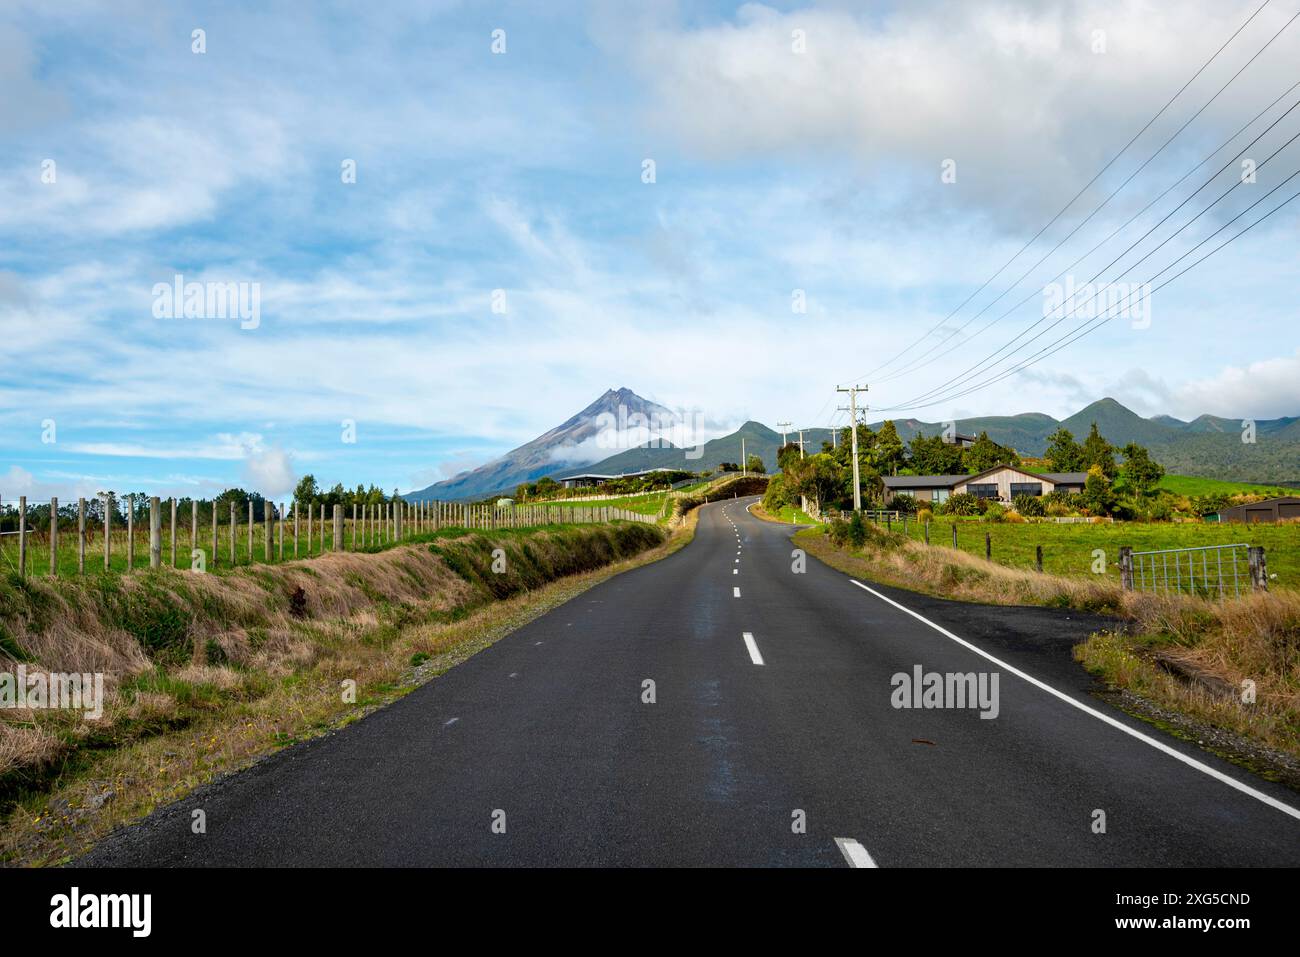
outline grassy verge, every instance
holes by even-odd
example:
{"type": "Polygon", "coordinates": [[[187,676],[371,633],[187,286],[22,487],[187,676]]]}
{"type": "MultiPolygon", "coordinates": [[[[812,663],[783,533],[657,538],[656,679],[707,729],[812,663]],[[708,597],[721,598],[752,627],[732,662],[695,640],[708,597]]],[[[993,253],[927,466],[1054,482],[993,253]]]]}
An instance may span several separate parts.
{"type": "Polygon", "coordinates": [[[440,533],[435,542],[387,548],[380,554],[341,553],[314,560],[208,577],[162,570],[116,581],[105,577],[78,582],[0,581],[0,605],[8,646],[29,662],[28,670],[103,671],[109,685],[104,717],[95,723],[67,710],[0,711],[0,862],[54,864],[80,852],[107,832],[267,753],[348,723],[410,691],[528,621],[614,574],[669,554],[690,540],[690,529],[669,538],[652,525],[621,523],[468,534],[440,533]],[[496,573],[491,563],[502,555],[506,568],[496,573]]]}
{"type": "Polygon", "coordinates": [[[800,530],[793,538],[798,545],[833,567],[853,575],[945,598],[1003,605],[1032,604],[1077,609],[1116,616],[1121,623],[1113,630],[1095,634],[1075,649],[1076,659],[1115,691],[1131,696],[1127,709],[1263,775],[1300,788],[1300,593],[1278,590],[1219,602],[1179,595],[1170,597],[1123,591],[1115,577],[1093,576],[1093,580],[1009,567],[947,547],[928,546],[869,525],[863,546],[836,546],[821,529],[800,530]],[[1248,687],[1254,688],[1254,701],[1242,693],[1248,687]]]}
{"type": "Polygon", "coordinates": [[[783,506],[777,514],[771,513],[759,503],[754,505],[751,509],[751,514],[762,520],[777,523],[813,526],[817,526],[821,524],[806,513],[794,506],[783,506]]]}

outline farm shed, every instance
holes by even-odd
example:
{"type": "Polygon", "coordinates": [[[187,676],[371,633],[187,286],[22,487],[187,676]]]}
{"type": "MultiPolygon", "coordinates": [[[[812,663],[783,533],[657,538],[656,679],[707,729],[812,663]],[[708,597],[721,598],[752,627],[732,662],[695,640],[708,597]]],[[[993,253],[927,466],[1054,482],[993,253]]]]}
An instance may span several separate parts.
{"type": "Polygon", "coordinates": [[[1300,519],[1300,497],[1292,496],[1280,496],[1253,503],[1230,507],[1215,513],[1213,519],[1222,522],[1232,522],[1255,523],[1264,522],[1273,523],[1290,519],[1300,519]]]}

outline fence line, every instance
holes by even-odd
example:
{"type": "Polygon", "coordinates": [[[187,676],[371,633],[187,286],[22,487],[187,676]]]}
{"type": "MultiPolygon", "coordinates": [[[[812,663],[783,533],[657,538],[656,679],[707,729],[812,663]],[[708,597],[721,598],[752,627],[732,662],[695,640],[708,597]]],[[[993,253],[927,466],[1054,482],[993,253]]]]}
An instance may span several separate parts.
{"type": "Polygon", "coordinates": [[[548,503],[505,507],[444,501],[353,503],[350,519],[343,505],[336,505],[327,520],[325,504],[291,502],[291,506],[263,500],[259,523],[254,499],[248,500],[247,525],[240,536],[241,516],[236,501],[229,501],[229,515],[224,520],[217,500],[192,500],[188,531],[178,517],[179,501],[152,496],[141,502],[133,493],[120,500],[115,496],[98,496],[88,509],[86,498],[61,508],[56,497],[49,502],[48,527],[39,528],[24,496],[18,498],[16,508],[0,497],[0,522],[18,526],[0,533],[0,570],[17,572],[22,577],[36,573],[38,557],[48,559],[48,575],[85,574],[87,549],[98,547],[96,536],[102,536],[103,571],[135,571],[137,555],[137,519],[147,523],[145,551],[149,568],[173,567],[199,572],[240,565],[285,561],[285,534],[292,534],[291,559],[316,557],[331,551],[364,550],[399,542],[447,528],[487,531],[558,524],[588,524],[620,521],[656,524],[656,517],[613,506],[548,503]],[[200,505],[211,513],[210,540],[201,542],[200,505]],[[65,533],[75,534],[75,542],[65,543],[65,533]],[[6,536],[16,540],[16,548],[8,547],[6,536]]]}

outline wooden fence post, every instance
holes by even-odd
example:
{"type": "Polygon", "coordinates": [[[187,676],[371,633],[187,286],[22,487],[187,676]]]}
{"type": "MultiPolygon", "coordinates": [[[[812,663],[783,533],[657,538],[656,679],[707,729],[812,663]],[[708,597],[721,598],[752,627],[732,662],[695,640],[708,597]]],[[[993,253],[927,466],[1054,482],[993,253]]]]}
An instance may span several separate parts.
{"type": "MultiPolygon", "coordinates": [[[[198,524],[198,499],[191,499],[191,530],[190,549],[191,553],[198,548],[197,544],[198,524]]],[[[191,559],[191,565],[193,560],[191,559]]]]}
{"type": "Polygon", "coordinates": [[[278,515],[277,532],[278,543],[277,548],[278,553],[277,560],[283,563],[284,557],[284,526],[286,513],[285,504],[281,503],[278,515]]]}
{"type": "Polygon", "coordinates": [[[986,530],[985,537],[985,554],[986,560],[991,560],[991,534],[986,530]]]}
{"type": "Polygon", "coordinates": [[[1253,591],[1268,591],[1267,581],[1268,577],[1266,563],[1265,550],[1263,546],[1248,547],[1248,563],[1253,591]]]}
{"type": "Polygon", "coordinates": [[[1122,587],[1126,590],[1132,590],[1134,586],[1133,573],[1132,548],[1128,546],[1119,547],[1119,563],[1122,587]]]}
{"type": "Polygon", "coordinates": [[[952,548],[957,550],[958,546],[957,527],[954,521],[951,526],[952,548]]]}
{"type": "Polygon", "coordinates": [[[343,547],[344,525],[344,510],[341,504],[334,505],[333,516],[334,527],[333,534],[333,547],[335,551],[342,551],[343,547]]]}
{"type": "MultiPolygon", "coordinates": [[[[312,553],[313,537],[313,518],[314,508],[310,503],[306,503],[306,536],[307,540],[305,557],[310,558],[312,553]]],[[[295,555],[298,553],[295,545],[295,555]]]]}
{"type": "Polygon", "coordinates": [[[273,563],[273,543],[274,507],[270,499],[263,499],[264,551],[264,563],[269,564],[273,563]]]}
{"type": "Polygon", "coordinates": [[[230,561],[232,568],[237,566],[237,510],[235,501],[232,499],[229,504],[230,518],[230,561]]]}
{"type": "Polygon", "coordinates": [[[1041,544],[1036,546],[1036,572],[1043,573],[1043,548],[1041,544]]]}
{"type": "Polygon", "coordinates": [[[253,565],[254,557],[254,503],[251,496],[248,501],[248,516],[247,539],[248,563],[253,565]]]}
{"type": "Polygon", "coordinates": [[[212,549],[212,553],[210,557],[210,563],[214,570],[217,564],[219,552],[219,518],[217,506],[217,500],[214,498],[211,503],[212,523],[212,538],[211,543],[212,549]]]}
{"type": "Polygon", "coordinates": [[[177,510],[178,504],[177,499],[173,496],[170,500],[170,563],[173,568],[176,566],[176,540],[177,510]]]}
{"type": "Polygon", "coordinates": [[[26,496],[19,496],[19,576],[25,578],[26,574],[27,539],[26,528],[26,496]]]}
{"type": "Polygon", "coordinates": [[[354,500],[352,507],[352,530],[351,538],[352,540],[351,547],[353,551],[357,551],[357,530],[358,508],[357,504],[354,500]]]}
{"type": "Polygon", "coordinates": [[[928,520],[924,524],[924,541],[927,546],[930,544],[930,524],[928,520]]]}
{"type": "Polygon", "coordinates": [[[294,529],[293,533],[294,545],[293,557],[297,560],[299,552],[299,533],[300,527],[299,504],[296,498],[293,503],[293,523],[294,529]]]}
{"type": "Polygon", "coordinates": [[[320,507],[320,533],[320,553],[323,555],[325,551],[325,506],[323,502],[320,507]]]}
{"type": "Polygon", "coordinates": [[[103,496],[103,519],[104,541],[104,568],[106,572],[110,570],[111,550],[111,524],[113,509],[113,497],[110,493],[103,496]]]}
{"type": "Polygon", "coordinates": [[[159,496],[151,496],[149,500],[149,568],[154,569],[159,567],[161,563],[162,544],[161,519],[161,504],[159,496]]]}
{"type": "Polygon", "coordinates": [[[58,573],[57,561],[58,513],[58,505],[57,498],[52,498],[50,509],[50,530],[49,534],[50,556],[50,575],[56,577],[58,573]]]}
{"type": "Polygon", "coordinates": [[[86,531],[86,500],[81,496],[78,500],[78,534],[79,538],[78,555],[78,574],[85,575],[86,531]]]}
{"type": "Polygon", "coordinates": [[[128,496],[127,537],[127,569],[129,573],[134,570],[134,544],[135,494],[131,492],[128,496]]]}

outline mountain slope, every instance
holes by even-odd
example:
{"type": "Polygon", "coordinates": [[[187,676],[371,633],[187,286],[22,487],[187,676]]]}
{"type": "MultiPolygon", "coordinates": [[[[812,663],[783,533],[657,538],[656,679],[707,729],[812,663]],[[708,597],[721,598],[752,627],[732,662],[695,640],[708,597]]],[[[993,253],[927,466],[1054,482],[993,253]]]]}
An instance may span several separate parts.
{"type": "Polygon", "coordinates": [[[627,388],[609,390],[587,407],[558,426],[482,466],[404,496],[408,501],[476,499],[514,490],[517,485],[561,472],[573,471],[583,463],[599,457],[602,432],[610,428],[610,423],[624,423],[640,414],[650,420],[670,418],[672,414],[667,408],[645,399],[627,388]]]}

